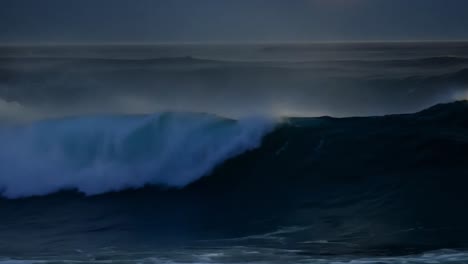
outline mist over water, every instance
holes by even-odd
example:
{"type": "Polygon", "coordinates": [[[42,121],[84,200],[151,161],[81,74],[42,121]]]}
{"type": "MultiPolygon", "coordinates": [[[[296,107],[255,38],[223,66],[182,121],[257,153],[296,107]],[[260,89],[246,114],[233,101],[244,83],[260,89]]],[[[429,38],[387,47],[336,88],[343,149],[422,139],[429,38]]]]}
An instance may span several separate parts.
{"type": "Polygon", "coordinates": [[[467,43],[459,42],[442,43],[353,43],[208,45],[198,44],[168,45],[30,46],[12,46],[0,48],[0,98],[1,120],[34,120],[52,117],[88,115],[99,113],[116,114],[148,113],[166,111],[205,112],[231,117],[257,115],[280,116],[364,116],[417,111],[439,102],[446,102],[466,96],[468,60],[467,43]]]}
{"type": "Polygon", "coordinates": [[[2,196],[10,198],[27,197],[37,195],[44,195],[64,190],[76,190],[88,195],[93,195],[133,188],[141,188],[149,184],[180,188],[208,174],[218,165],[228,159],[259,146],[263,135],[271,131],[274,126],[273,121],[262,119],[229,120],[207,115],[174,113],[162,113],[161,114],[134,116],[104,116],[39,122],[31,125],[0,129],[0,169],[3,173],[0,177],[0,192],[2,196]]]}

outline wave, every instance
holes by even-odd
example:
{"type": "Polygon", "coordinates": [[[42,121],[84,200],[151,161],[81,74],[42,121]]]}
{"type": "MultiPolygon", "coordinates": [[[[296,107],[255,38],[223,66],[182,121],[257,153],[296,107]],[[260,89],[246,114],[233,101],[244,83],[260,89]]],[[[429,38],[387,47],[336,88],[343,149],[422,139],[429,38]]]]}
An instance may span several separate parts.
{"type": "Polygon", "coordinates": [[[141,59],[125,58],[116,58],[82,57],[6,57],[0,58],[0,64],[3,63],[71,63],[78,64],[82,63],[99,65],[100,64],[128,64],[143,65],[156,64],[154,65],[162,64],[173,65],[196,64],[225,63],[229,63],[231,61],[218,60],[188,56],[181,56],[177,57],[168,57],[146,58],[141,59]]]}
{"type": "Polygon", "coordinates": [[[75,190],[90,195],[140,188],[150,185],[191,189],[202,189],[208,192],[218,192],[243,183],[249,177],[250,186],[278,188],[285,180],[284,176],[317,175],[308,179],[314,181],[326,174],[332,177],[341,176],[341,168],[347,167],[352,172],[358,164],[370,171],[377,165],[382,169],[407,171],[426,163],[430,165],[425,169],[435,169],[435,165],[449,166],[451,170],[462,166],[457,162],[466,156],[462,150],[467,140],[464,135],[468,105],[465,100],[455,103],[438,105],[415,114],[377,117],[345,118],[288,118],[279,123],[266,118],[228,119],[206,114],[186,113],[164,113],[149,115],[98,116],[67,118],[42,121],[26,125],[3,125],[0,129],[0,171],[0,189],[3,197],[14,198],[48,194],[64,190],[75,190]],[[397,153],[401,147],[408,156],[399,154],[400,163],[389,163],[386,158],[392,151],[397,153]],[[372,144],[390,146],[385,149],[368,147],[372,144]],[[423,128],[428,129],[417,140],[413,140],[423,128]],[[358,151],[353,156],[342,148],[358,151]],[[436,123],[440,125],[440,130],[433,127],[436,123]],[[441,155],[449,151],[450,155],[441,155]]]}
{"type": "Polygon", "coordinates": [[[0,183],[4,197],[26,199],[0,199],[1,226],[5,227],[0,247],[5,252],[24,252],[25,242],[10,244],[10,240],[33,237],[29,243],[32,254],[41,253],[44,245],[58,248],[91,250],[111,246],[145,251],[145,246],[153,247],[185,243],[189,246],[208,248],[250,246],[303,250],[304,254],[343,255],[354,254],[367,256],[392,255],[408,255],[447,248],[466,249],[468,235],[466,205],[467,199],[468,100],[434,106],[413,114],[344,118],[321,117],[313,118],[289,118],[276,123],[266,119],[231,120],[209,115],[183,113],[167,113],[145,116],[114,116],[84,117],[45,121],[26,126],[1,128],[0,183]],[[83,234],[91,243],[84,245],[76,234],[83,234]],[[28,196],[50,194],[39,198],[28,196]]]}
{"type": "Polygon", "coordinates": [[[203,114],[179,113],[163,113],[159,114],[135,116],[107,116],[68,118],[38,122],[30,125],[13,127],[3,126],[0,130],[0,172],[0,188],[3,196],[11,198],[46,194],[66,189],[74,189],[87,194],[96,194],[130,188],[142,187],[148,184],[156,184],[164,186],[181,187],[207,174],[217,165],[227,159],[258,146],[264,134],[271,130],[273,123],[265,119],[253,118],[236,121],[203,114]]]}
{"type": "MultiPolygon", "coordinates": [[[[468,64],[468,58],[464,57],[450,56],[441,56],[439,57],[425,57],[417,58],[395,59],[359,59],[337,60],[328,61],[340,65],[357,65],[370,66],[401,67],[432,68],[441,67],[458,66],[462,66],[468,64]]],[[[327,63],[327,61],[323,60],[322,63],[327,63]]],[[[307,62],[313,62],[312,60],[307,62]]]]}
{"type": "Polygon", "coordinates": [[[145,58],[120,58],[98,57],[82,57],[42,56],[20,57],[9,56],[5,57],[0,57],[0,63],[14,62],[33,63],[58,62],[93,63],[104,63],[113,64],[117,63],[140,64],[182,64],[205,63],[262,63],[280,63],[283,65],[286,63],[292,64],[299,63],[317,63],[324,64],[328,63],[351,64],[370,64],[370,66],[380,64],[383,66],[414,67],[441,67],[463,65],[468,63],[468,57],[450,56],[422,57],[415,58],[395,59],[389,59],[385,58],[379,59],[327,59],[297,60],[240,60],[218,59],[214,59],[206,57],[184,56],[145,58]]]}
{"type": "Polygon", "coordinates": [[[228,247],[224,248],[216,247],[207,249],[193,248],[175,251],[173,250],[159,251],[155,250],[151,251],[134,253],[122,252],[108,249],[101,252],[91,254],[87,252],[78,251],[82,256],[75,256],[62,259],[60,257],[50,258],[45,257],[25,258],[4,258],[0,259],[0,264],[40,264],[53,262],[56,263],[73,263],[92,264],[105,262],[146,263],[170,263],[174,264],[195,263],[204,263],[208,264],[221,263],[246,263],[256,264],[269,263],[273,264],[286,263],[344,264],[367,264],[371,263],[394,264],[404,264],[408,263],[417,264],[432,264],[436,263],[465,264],[468,260],[468,252],[457,250],[444,250],[432,251],[404,256],[351,256],[347,255],[341,256],[310,256],[299,250],[292,250],[249,247],[228,247]],[[87,255],[83,258],[83,254],[87,255]]]}

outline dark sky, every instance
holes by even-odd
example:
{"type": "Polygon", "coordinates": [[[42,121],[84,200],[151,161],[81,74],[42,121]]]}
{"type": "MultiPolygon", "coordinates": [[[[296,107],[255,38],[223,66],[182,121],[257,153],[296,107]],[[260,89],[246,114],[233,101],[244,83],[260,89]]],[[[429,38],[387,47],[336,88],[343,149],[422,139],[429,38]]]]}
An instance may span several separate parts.
{"type": "Polygon", "coordinates": [[[453,40],[468,39],[468,0],[463,0],[0,0],[0,43],[109,42],[223,42],[238,41],[243,42],[266,41],[325,41],[408,40],[453,40]]]}

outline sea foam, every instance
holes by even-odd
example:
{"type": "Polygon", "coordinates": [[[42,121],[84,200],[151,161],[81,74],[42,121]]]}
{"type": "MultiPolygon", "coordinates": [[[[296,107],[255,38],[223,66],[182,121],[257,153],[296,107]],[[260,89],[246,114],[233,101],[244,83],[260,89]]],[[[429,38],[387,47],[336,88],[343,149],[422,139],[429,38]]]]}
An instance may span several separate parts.
{"type": "Polygon", "coordinates": [[[261,142],[262,137],[272,129],[274,122],[264,118],[247,118],[239,120],[231,120],[205,114],[181,113],[159,113],[161,114],[130,116],[107,116],[68,118],[45,121],[14,127],[1,127],[0,132],[0,191],[3,197],[14,198],[47,194],[66,189],[73,189],[89,195],[93,195],[130,188],[138,188],[150,184],[172,187],[182,187],[209,173],[220,163],[241,153],[257,147],[261,142]]]}

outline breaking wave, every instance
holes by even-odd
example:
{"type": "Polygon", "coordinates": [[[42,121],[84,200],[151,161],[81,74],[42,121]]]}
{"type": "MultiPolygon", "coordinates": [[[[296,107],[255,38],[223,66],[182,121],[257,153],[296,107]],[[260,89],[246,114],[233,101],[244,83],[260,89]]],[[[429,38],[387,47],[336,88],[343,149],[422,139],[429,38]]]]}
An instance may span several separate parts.
{"type": "Polygon", "coordinates": [[[131,188],[138,188],[150,184],[174,187],[181,187],[207,174],[219,163],[241,153],[254,148],[260,144],[263,135],[273,127],[273,122],[258,118],[245,119],[237,121],[204,114],[176,113],[163,113],[151,115],[79,117],[45,121],[14,127],[3,126],[0,130],[0,143],[2,147],[0,151],[0,190],[4,197],[21,197],[46,194],[66,189],[74,189],[89,195],[131,188]]]}

